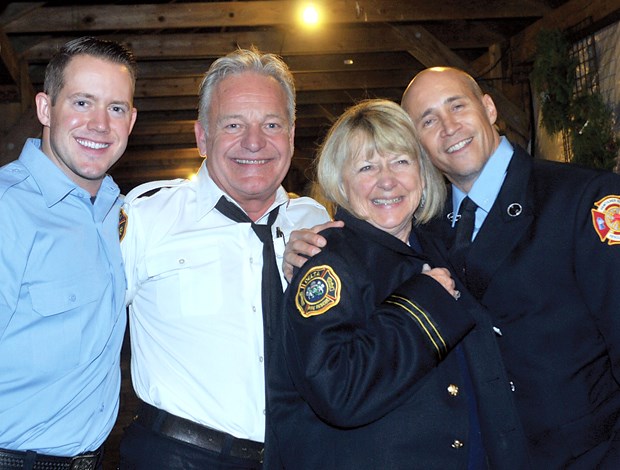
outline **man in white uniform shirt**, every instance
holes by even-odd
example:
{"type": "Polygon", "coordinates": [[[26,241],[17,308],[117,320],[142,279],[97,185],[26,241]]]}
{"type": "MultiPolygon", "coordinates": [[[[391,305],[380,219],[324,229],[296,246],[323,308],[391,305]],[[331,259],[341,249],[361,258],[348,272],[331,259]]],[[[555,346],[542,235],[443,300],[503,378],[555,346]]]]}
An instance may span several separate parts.
{"type": "Polygon", "coordinates": [[[121,445],[121,469],[203,469],[262,468],[267,413],[265,382],[271,325],[279,313],[278,305],[262,308],[271,287],[277,283],[275,296],[281,297],[286,283],[280,269],[285,241],[292,230],[329,221],[327,210],[310,198],[290,198],[281,184],[289,168],[294,147],[295,93],[293,78],[285,63],[275,55],[240,49],[214,62],[201,84],[199,110],[195,131],[199,152],[206,157],[195,179],[148,183],[127,194],[121,222],[123,254],[127,270],[132,353],[131,368],[134,389],[142,402],[136,418],[124,434],[121,445]],[[256,233],[270,223],[265,249],[273,242],[277,267],[273,266],[276,282],[262,281],[264,266],[267,270],[274,262],[263,257],[264,244],[256,233]],[[241,222],[220,206],[227,203],[241,212],[241,222]],[[160,188],[155,194],[144,197],[144,193],[160,188]]]}

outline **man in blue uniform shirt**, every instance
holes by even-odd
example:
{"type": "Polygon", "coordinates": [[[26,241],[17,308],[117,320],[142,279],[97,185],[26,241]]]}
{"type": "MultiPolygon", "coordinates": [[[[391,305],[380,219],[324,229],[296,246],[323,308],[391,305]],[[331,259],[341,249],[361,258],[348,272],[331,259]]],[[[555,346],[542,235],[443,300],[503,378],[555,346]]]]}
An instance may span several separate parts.
{"type": "Polygon", "coordinates": [[[119,243],[118,224],[120,203],[118,187],[106,173],[124,152],[137,113],[133,105],[136,65],[132,52],[117,43],[86,37],[67,42],[51,60],[46,71],[44,91],[36,95],[37,116],[43,127],[41,139],[28,139],[19,158],[0,169],[0,392],[0,469],[84,468],[101,468],[101,447],[115,423],[119,404],[120,372],[120,351],[126,324],[124,296],[126,285],[119,243]]]}

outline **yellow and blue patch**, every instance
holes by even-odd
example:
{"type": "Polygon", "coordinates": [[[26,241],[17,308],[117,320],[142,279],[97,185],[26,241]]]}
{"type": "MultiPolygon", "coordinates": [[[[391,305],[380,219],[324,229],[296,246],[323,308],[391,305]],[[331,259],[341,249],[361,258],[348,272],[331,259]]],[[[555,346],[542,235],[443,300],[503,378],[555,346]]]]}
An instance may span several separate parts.
{"type": "Polygon", "coordinates": [[[122,241],[125,235],[126,231],[127,222],[128,220],[126,212],[121,208],[119,216],[119,240],[122,241]]]}
{"type": "Polygon", "coordinates": [[[601,199],[595,203],[595,207],[591,210],[594,227],[602,243],[606,241],[610,245],[620,244],[620,196],[614,195],[610,195],[601,199]]]}
{"type": "Polygon", "coordinates": [[[338,304],[340,300],[341,290],[341,282],[339,277],[330,266],[324,265],[313,267],[308,271],[300,282],[295,298],[295,304],[302,316],[306,318],[322,314],[338,304]]]}

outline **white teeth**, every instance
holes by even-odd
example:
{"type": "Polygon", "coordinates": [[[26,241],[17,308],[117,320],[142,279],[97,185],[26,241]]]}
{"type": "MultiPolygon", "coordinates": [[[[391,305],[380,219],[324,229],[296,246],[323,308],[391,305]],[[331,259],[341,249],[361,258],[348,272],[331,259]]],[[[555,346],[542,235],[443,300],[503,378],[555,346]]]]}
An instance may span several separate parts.
{"type": "Polygon", "coordinates": [[[98,143],[91,141],[87,140],[77,139],[77,141],[80,145],[93,149],[100,149],[109,147],[109,144],[103,143],[98,143]]]}
{"type": "Polygon", "coordinates": [[[395,197],[397,198],[387,199],[373,199],[372,201],[374,205],[388,205],[397,203],[401,201],[403,197],[395,197]]]}
{"type": "Polygon", "coordinates": [[[470,143],[473,139],[474,138],[471,138],[464,140],[452,146],[447,149],[447,153],[452,153],[457,151],[464,147],[466,145],[470,143]]]}
{"type": "Polygon", "coordinates": [[[251,164],[249,165],[256,164],[261,165],[267,163],[267,161],[265,160],[243,160],[237,159],[236,162],[240,164],[251,164]]]}

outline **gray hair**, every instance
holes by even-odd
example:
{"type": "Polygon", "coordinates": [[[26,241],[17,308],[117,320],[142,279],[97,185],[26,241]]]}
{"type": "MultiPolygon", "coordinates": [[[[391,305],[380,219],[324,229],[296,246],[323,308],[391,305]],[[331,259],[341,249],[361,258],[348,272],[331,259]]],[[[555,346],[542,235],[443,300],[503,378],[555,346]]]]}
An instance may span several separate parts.
{"type": "Polygon", "coordinates": [[[208,119],[209,109],[211,105],[213,92],[216,87],[226,76],[250,72],[256,73],[276,79],[286,93],[289,124],[292,128],[295,122],[296,94],[294,80],[292,73],[281,57],[275,54],[259,52],[255,47],[249,49],[239,49],[214,61],[205,75],[200,85],[199,92],[199,100],[198,121],[208,135],[208,119]]]}
{"type": "Polygon", "coordinates": [[[441,175],[432,164],[420,143],[414,126],[409,116],[397,103],[382,99],[372,99],[362,101],[346,110],[332,126],[319,150],[317,173],[318,182],[327,198],[348,211],[353,212],[349,203],[343,183],[343,171],[357,155],[368,155],[376,151],[380,154],[399,154],[411,156],[419,166],[420,175],[424,183],[424,190],[421,202],[415,213],[416,224],[428,222],[442,210],[446,197],[446,185],[441,175]]]}

